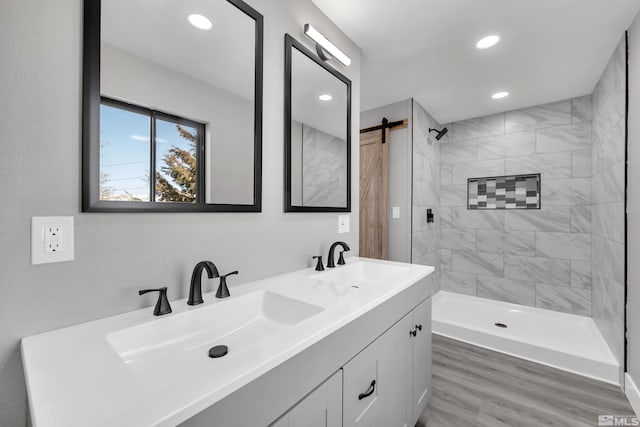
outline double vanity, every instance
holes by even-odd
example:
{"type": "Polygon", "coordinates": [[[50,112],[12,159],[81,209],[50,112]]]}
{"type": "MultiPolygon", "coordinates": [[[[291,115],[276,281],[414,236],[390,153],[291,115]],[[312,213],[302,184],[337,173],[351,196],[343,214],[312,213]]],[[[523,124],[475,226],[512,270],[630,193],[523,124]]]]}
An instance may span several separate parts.
{"type": "Polygon", "coordinates": [[[22,352],[29,398],[31,421],[34,426],[206,426],[382,426],[413,426],[426,404],[430,393],[431,320],[432,267],[350,257],[345,265],[319,272],[311,268],[233,287],[229,298],[217,299],[213,293],[204,294],[204,304],[189,306],[186,300],[172,301],[172,313],[155,317],[151,308],[140,310],[22,339],[22,352]],[[228,352],[221,357],[211,358],[208,351],[215,346],[227,346],[228,352]]]}

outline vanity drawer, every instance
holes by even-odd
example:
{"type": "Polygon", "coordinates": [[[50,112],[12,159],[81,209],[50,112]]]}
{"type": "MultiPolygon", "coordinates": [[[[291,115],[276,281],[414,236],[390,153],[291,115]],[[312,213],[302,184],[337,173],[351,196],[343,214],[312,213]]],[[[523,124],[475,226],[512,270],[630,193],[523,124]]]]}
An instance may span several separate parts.
{"type": "Polygon", "coordinates": [[[406,384],[409,367],[407,362],[410,349],[409,333],[412,325],[412,316],[408,315],[403,318],[343,367],[343,423],[344,427],[360,426],[399,427],[409,426],[409,414],[407,410],[408,392],[406,384]]]}

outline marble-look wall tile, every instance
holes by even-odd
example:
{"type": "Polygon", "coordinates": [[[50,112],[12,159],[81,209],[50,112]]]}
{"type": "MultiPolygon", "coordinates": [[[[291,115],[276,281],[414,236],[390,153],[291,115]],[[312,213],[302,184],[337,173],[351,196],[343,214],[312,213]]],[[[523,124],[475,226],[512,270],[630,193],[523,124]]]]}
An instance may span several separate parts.
{"type": "Polygon", "coordinates": [[[543,205],[570,205],[591,204],[591,189],[592,183],[590,179],[584,178],[572,178],[570,179],[543,180],[541,187],[541,201],[543,205]]]}
{"type": "Polygon", "coordinates": [[[474,274],[470,274],[443,270],[441,273],[441,290],[474,296],[476,295],[476,277],[474,274]]]}
{"type": "Polygon", "coordinates": [[[508,158],[505,161],[505,175],[515,175],[531,173],[540,173],[543,180],[544,179],[570,178],[572,170],[572,160],[570,151],[569,152],[556,153],[532,155],[522,157],[508,158]]]}
{"type": "Polygon", "coordinates": [[[439,235],[438,231],[436,227],[432,229],[428,230],[424,230],[417,232],[413,232],[412,240],[412,244],[413,250],[420,254],[424,254],[438,250],[440,246],[439,235]]]}
{"type": "Polygon", "coordinates": [[[494,230],[503,230],[504,226],[505,210],[469,210],[465,207],[453,207],[450,226],[454,228],[460,228],[494,230]]]}
{"type": "Polygon", "coordinates": [[[477,291],[476,289],[477,296],[485,298],[494,299],[506,302],[531,306],[535,306],[535,282],[491,277],[481,276],[477,276],[477,291]]]}
{"type": "Polygon", "coordinates": [[[579,123],[561,126],[557,126],[538,130],[536,136],[536,149],[538,153],[560,152],[564,151],[585,150],[591,149],[592,142],[591,139],[591,122],[579,123]]]}
{"type": "Polygon", "coordinates": [[[593,234],[607,239],[622,243],[625,241],[625,211],[624,202],[616,202],[612,203],[593,205],[593,234]]]}
{"type": "Polygon", "coordinates": [[[571,232],[584,233],[591,233],[592,209],[591,205],[576,205],[571,207],[571,232]]]}
{"type": "Polygon", "coordinates": [[[475,230],[442,228],[440,231],[440,247],[446,249],[461,250],[476,251],[476,234],[475,230]]]}
{"type": "Polygon", "coordinates": [[[452,184],[452,164],[443,163],[440,165],[441,179],[440,177],[441,183],[441,185],[448,185],[452,184]]]}
{"type": "Polygon", "coordinates": [[[605,340],[616,357],[618,361],[622,362],[624,358],[624,333],[625,327],[624,318],[625,308],[624,287],[621,285],[601,275],[594,269],[592,296],[592,313],[594,320],[601,331],[605,340]]]}
{"type": "Polygon", "coordinates": [[[505,133],[505,117],[503,113],[486,116],[470,119],[453,123],[453,139],[454,141],[500,134],[505,133]]]}
{"type": "MultiPolygon", "coordinates": [[[[443,227],[452,228],[456,227],[453,223],[452,207],[440,207],[439,212],[440,210],[440,226],[443,227]]],[[[437,219],[436,217],[436,221],[437,223],[437,219]]]]}
{"type": "Polygon", "coordinates": [[[506,113],[506,132],[514,132],[538,129],[553,126],[567,124],[571,123],[571,100],[565,100],[561,101],[512,111],[506,113]]]}
{"type": "Polygon", "coordinates": [[[572,123],[585,122],[592,120],[592,97],[590,94],[584,96],[572,99],[571,101],[572,123]]]}
{"type": "Polygon", "coordinates": [[[536,233],[536,256],[541,257],[576,260],[591,260],[591,234],[581,233],[557,233],[536,233]]]}
{"type": "Polygon", "coordinates": [[[505,161],[504,159],[498,159],[496,160],[492,160],[458,163],[453,164],[453,184],[466,184],[469,178],[489,177],[494,176],[500,176],[504,175],[505,161]]]}
{"type": "Polygon", "coordinates": [[[489,230],[478,230],[476,234],[476,245],[478,251],[491,253],[491,252],[514,255],[522,255],[535,256],[535,232],[508,232],[489,230]]]}
{"type": "MultiPolygon", "coordinates": [[[[594,277],[598,274],[599,276],[615,282],[623,286],[625,273],[624,262],[624,244],[607,239],[594,235],[593,238],[593,271],[594,277]]],[[[597,284],[594,281],[594,286],[597,284]]]]}
{"type": "Polygon", "coordinates": [[[440,265],[441,271],[450,270],[451,270],[451,263],[452,251],[448,249],[441,249],[439,250],[440,258],[440,265]]]}
{"type": "Polygon", "coordinates": [[[543,284],[536,284],[536,307],[586,316],[591,316],[591,294],[590,290],[580,289],[562,286],[555,286],[543,284]]]}
{"type": "Polygon", "coordinates": [[[503,256],[499,254],[487,253],[472,251],[452,251],[452,271],[478,274],[499,277],[503,277],[503,256]]]}
{"type": "Polygon", "coordinates": [[[533,281],[550,284],[569,285],[571,281],[571,263],[567,260],[549,258],[506,255],[504,258],[504,277],[507,278],[533,281]]]}
{"type": "Polygon", "coordinates": [[[571,261],[571,286],[578,288],[591,289],[592,285],[592,263],[589,261],[571,261]]]}
{"type": "Polygon", "coordinates": [[[601,172],[594,174],[592,181],[592,191],[594,204],[617,202],[625,200],[625,166],[624,161],[621,161],[608,168],[601,172]]]}
{"type": "Polygon", "coordinates": [[[575,151],[571,153],[571,176],[575,178],[590,178],[592,175],[592,150],[586,150],[584,151],[575,151]]]}
{"type": "Polygon", "coordinates": [[[442,163],[447,163],[468,162],[477,160],[477,143],[475,139],[471,140],[455,141],[440,145],[440,154],[442,163]]]}
{"type": "Polygon", "coordinates": [[[440,206],[467,206],[467,184],[456,184],[454,185],[441,185],[441,191],[440,206]]]}
{"type": "Polygon", "coordinates": [[[571,231],[570,220],[570,206],[558,206],[548,207],[544,206],[538,210],[507,210],[505,213],[505,230],[510,231],[532,231],[555,232],[567,232],[571,231]]]}
{"type": "Polygon", "coordinates": [[[440,141],[436,141],[432,134],[427,130],[430,128],[441,128],[441,126],[420,104],[414,101],[413,104],[413,119],[412,123],[413,129],[413,148],[415,152],[429,159],[439,162],[440,160],[440,143],[445,142],[444,139],[440,141]]]}
{"type": "Polygon", "coordinates": [[[625,160],[626,148],[625,140],[626,126],[626,119],[622,117],[612,128],[605,130],[598,127],[593,127],[593,148],[592,167],[594,173],[600,172],[618,162],[625,160]]]}
{"type": "Polygon", "coordinates": [[[477,140],[478,156],[478,160],[502,159],[506,157],[526,156],[536,152],[535,132],[517,132],[481,138],[477,140]]]}

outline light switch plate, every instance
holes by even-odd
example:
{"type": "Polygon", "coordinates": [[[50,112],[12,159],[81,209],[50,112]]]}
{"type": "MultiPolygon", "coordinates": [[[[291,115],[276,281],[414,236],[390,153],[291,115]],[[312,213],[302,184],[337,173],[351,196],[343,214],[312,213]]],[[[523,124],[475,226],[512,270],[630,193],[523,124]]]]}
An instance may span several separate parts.
{"type": "Polygon", "coordinates": [[[397,207],[392,207],[392,219],[399,219],[400,217],[400,207],[395,206],[397,207]]]}
{"type": "Polygon", "coordinates": [[[348,214],[344,215],[339,215],[338,218],[338,232],[339,234],[348,233],[350,232],[350,216],[351,215],[348,214]]]}
{"type": "Polygon", "coordinates": [[[33,265],[40,264],[70,261],[74,261],[74,217],[32,217],[31,226],[31,261],[33,265]]]}

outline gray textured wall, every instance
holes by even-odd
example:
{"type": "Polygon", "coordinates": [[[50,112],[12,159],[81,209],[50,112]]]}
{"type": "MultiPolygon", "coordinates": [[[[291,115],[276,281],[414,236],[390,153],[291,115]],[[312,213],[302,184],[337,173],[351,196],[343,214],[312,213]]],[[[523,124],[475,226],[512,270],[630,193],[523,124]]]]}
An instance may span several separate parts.
{"type": "MultiPolygon", "coordinates": [[[[359,112],[360,86],[359,49],[308,0],[248,1],[265,16],[263,213],[253,214],[80,214],[80,163],[82,2],[78,0],[0,0],[0,149],[0,426],[9,427],[25,425],[26,397],[18,340],[25,336],[153,305],[153,296],[141,299],[135,291],[143,287],[167,285],[172,299],[184,297],[193,264],[202,259],[212,259],[223,272],[238,268],[241,274],[231,285],[310,266],[310,256],[326,252],[332,240],[345,239],[357,253],[358,214],[351,214],[351,234],[337,235],[337,214],[283,214],[283,113],[284,33],[288,32],[306,44],[302,29],[303,24],[310,21],[354,59],[348,69],[337,67],[353,81],[353,112],[359,112]],[[76,217],[76,261],[68,263],[30,266],[30,217],[40,215],[72,215],[76,217]]],[[[353,151],[353,212],[358,213],[358,149],[353,151]]],[[[352,140],[358,141],[359,117],[353,113],[352,140]]],[[[207,290],[214,289],[212,282],[206,285],[207,290]]]]}
{"type": "Polygon", "coordinates": [[[578,98],[458,122],[451,124],[452,142],[441,146],[442,171],[441,200],[443,218],[440,237],[442,289],[531,306],[586,315],[591,315],[591,100],[590,96],[578,98]],[[512,175],[523,173],[541,173],[541,210],[467,210],[467,179],[475,177],[512,175]]]}
{"type": "Polygon", "coordinates": [[[594,319],[618,361],[622,364],[624,357],[624,269],[624,246],[625,232],[624,228],[625,172],[625,132],[626,120],[625,113],[626,75],[626,39],[623,35],[593,92],[593,172],[592,187],[593,207],[592,222],[593,244],[593,283],[592,294],[594,319]]]}
{"type": "Polygon", "coordinates": [[[640,257],[640,183],[640,141],[640,79],[632,76],[640,76],[640,14],[633,23],[629,31],[629,77],[628,146],[629,163],[628,174],[628,182],[633,184],[628,189],[628,220],[627,239],[628,249],[627,280],[628,291],[627,312],[627,356],[628,362],[627,371],[637,385],[640,385],[640,263],[636,262],[640,257]]]}
{"type": "Polygon", "coordinates": [[[412,211],[412,233],[411,237],[412,251],[411,258],[413,263],[434,266],[437,272],[433,276],[436,289],[440,288],[440,245],[439,232],[440,226],[444,219],[444,213],[440,210],[441,148],[448,142],[451,135],[445,135],[440,141],[436,141],[433,135],[429,132],[429,128],[441,129],[442,125],[437,122],[419,103],[413,101],[412,106],[413,176],[412,211]],[[426,223],[426,211],[429,207],[433,210],[435,223],[426,223]]]}

